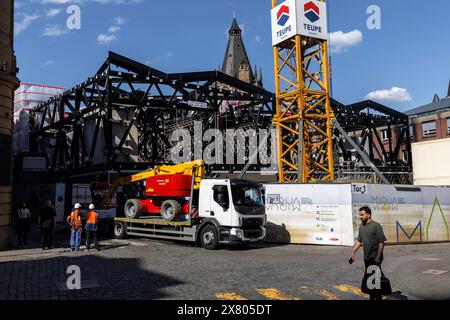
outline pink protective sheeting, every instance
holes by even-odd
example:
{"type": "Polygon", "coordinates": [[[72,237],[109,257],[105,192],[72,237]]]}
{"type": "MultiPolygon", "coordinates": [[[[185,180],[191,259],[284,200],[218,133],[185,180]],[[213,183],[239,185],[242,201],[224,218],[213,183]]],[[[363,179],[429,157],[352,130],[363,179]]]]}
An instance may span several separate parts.
{"type": "Polygon", "coordinates": [[[16,154],[29,151],[29,111],[41,103],[44,102],[50,98],[63,92],[64,88],[52,86],[27,83],[22,83],[15,93],[14,104],[14,115],[13,148],[14,154],[16,154]]]}

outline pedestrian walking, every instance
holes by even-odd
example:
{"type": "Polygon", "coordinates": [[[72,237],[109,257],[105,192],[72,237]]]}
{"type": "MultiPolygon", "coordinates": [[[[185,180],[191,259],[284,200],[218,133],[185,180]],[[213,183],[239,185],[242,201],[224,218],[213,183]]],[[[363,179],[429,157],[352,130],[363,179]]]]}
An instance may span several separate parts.
{"type": "Polygon", "coordinates": [[[18,217],[16,228],[16,231],[18,236],[18,240],[19,246],[26,246],[27,244],[27,234],[30,232],[31,228],[31,215],[30,211],[25,202],[23,202],[21,208],[19,208],[17,213],[18,217]]]}
{"type": "MultiPolygon", "coordinates": [[[[380,224],[372,219],[371,209],[366,206],[359,209],[359,215],[361,222],[359,229],[359,233],[351,254],[349,260],[350,264],[354,262],[356,253],[361,246],[363,246],[364,256],[365,271],[363,279],[366,279],[368,274],[368,268],[372,266],[377,266],[381,274],[378,276],[384,277],[384,276],[381,270],[381,265],[383,261],[384,242],[387,240],[380,224]]],[[[382,296],[379,292],[379,290],[374,290],[374,293],[370,293],[370,300],[382,300],[382,296]]]]}
{"type": "Polygon", "coordinates": [[[81,216],[79,211],[81,207],[81,204],[77,203],[74,205],[74,209],[67,218],[67,220],[66,220],[69,224],[71,229],[70,242],[70,247],[72,252],[75,251],[79,251],[81,240],[82,229],[82,225],[81,216]]]}
{"type": "Polygon", "coordinates": [[[99,218],[98,213],[94,211],[95,207],[94,204],[90,204],[89,209],[87,213],[87,219],[85,228],[86,232],[86,246],[87,250],[90,250],[90,242],[92,235],[94,239],[94,247],[99,251],[100,249],[97,235],[99,218]]]}
{"type": "Polygon", "coordinates": [[[38,222],[41,228],[42,248],[43,250],[47,249],[51,249],[52,245],[53,232],[55,227],[56,219],[55,221],[56,212],[52,205],[52,201],[47,201],[45,206],[41,209],[38,215],[38,222]]]}

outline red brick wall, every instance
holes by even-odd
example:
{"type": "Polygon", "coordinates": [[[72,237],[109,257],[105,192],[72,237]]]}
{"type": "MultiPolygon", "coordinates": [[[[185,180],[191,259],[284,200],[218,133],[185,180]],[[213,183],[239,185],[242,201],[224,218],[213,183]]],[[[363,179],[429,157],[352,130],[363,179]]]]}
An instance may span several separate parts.
{"type": "Polygon", "coordinates": [[[421,122],[421,118],[414,119],[414,122],[418,122],[420,123],[415,123],[411,126],[414,128],[414,137],[412,140],[413,142],[417,142],[435,140],[441,139],[450,138],[450,134],[448,131],[447,122],[447,118],[440,117],[439,119],[437,114],[435,118],[436,124],[436,134],[434,135],[424,136],[423,133],[422,122],[432,121],[427,117],[423,117],[424,120],[421,122]]]}

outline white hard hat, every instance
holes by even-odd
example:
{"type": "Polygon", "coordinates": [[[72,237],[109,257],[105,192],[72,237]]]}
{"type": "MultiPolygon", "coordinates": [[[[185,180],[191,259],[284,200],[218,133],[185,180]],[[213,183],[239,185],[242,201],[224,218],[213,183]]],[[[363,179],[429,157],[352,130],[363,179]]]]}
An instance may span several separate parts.
{"type": "Polygon", "coordinates": [[[76,203],[74,206],[75,209],[77,209],[81,208],[81,204],[80,203],[76,203]]]}
{"type": "Polygon", "coordinates": [[[94,204],[90,204],[89,207],[90,210],[96,209],[95,208],[94,204]]]}

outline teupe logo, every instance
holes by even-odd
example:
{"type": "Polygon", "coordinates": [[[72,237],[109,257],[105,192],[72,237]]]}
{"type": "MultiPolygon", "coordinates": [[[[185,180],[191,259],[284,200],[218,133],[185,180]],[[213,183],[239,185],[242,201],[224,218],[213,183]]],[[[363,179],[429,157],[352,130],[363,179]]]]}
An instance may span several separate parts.
{"type": "Polygon", "coordinates": [[[277,14],[277,21],[278,25],[283,26],[286,24],[289,19],[289,7],[285,5],[282,5],[278,11],[277,14]]]}
{"type": "Polygon", "coordinates": [[[319,7],[313,2],[311,1],[304,5],[305,16],[313,23],[320,19],[320,11],[319,7]]]}

